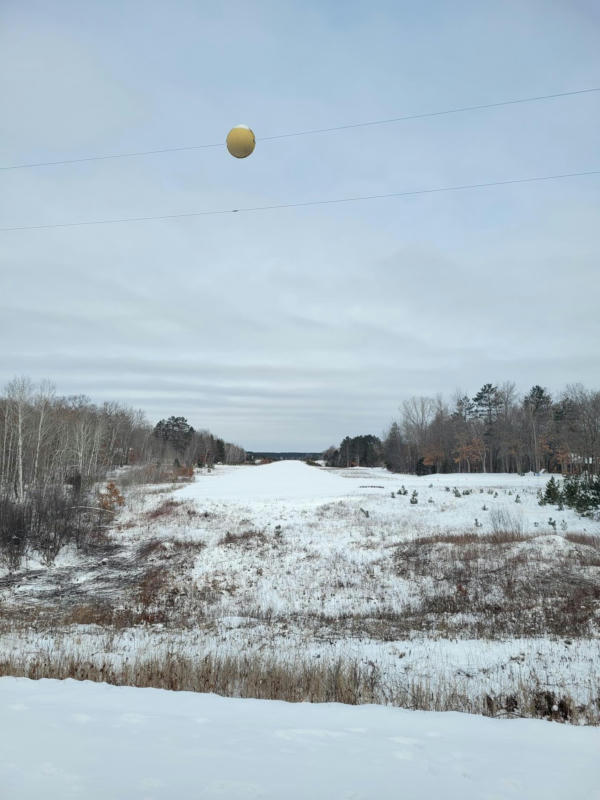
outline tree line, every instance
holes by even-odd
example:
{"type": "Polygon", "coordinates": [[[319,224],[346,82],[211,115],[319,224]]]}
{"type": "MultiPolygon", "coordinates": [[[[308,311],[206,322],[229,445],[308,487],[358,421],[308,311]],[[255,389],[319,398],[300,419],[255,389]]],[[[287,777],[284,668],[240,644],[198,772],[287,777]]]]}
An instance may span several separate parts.
{"type": "Polygon", "coordinates": [[[346,437],[339,447],[331,447],[323,455],[328,465],[345,467],[357,465],[370,466],[383,465],[393,471],[420,474],[436,472],[523,472],[543,470],[565,474],[598,474],[600,470],[600,391],[590,390],[579,384],[570,385],[554,398],[546,388],[536,385],[523,395],[518,393],[513,382],[500,385],[485,383],[473,397],[458,391],[449,402],[442,397],[413,397],[403,402],[399,419],[393,422],[381,440],[375,436],[346,437]]]}
{"type": "Polygon", "coordinates": [[[151,427],[141,412],[111,401],[98,406],[82,395],[59,397],[51,383],[45,382],[35,385],[27,377],[11,380],[0,395],[0,553],[13,567],[28,548],[47,553],[49,559],[65,542],[74,541],[77,545],[98,523],[97,509],[107,511],[106,498],[98,494],[100,482],[105,480],[111,471],[121,467],[135,467],[140,482],[173,478],[173,467],[210,466],[216,462],[241,463],[245,460],[245,450],[216,437],[206,430],[196,431],[181,417],[171,417],[151,427]]]}
{"type": "Polygon", "coordinates": [[[232,464],[240,464],[246,462],[246,452],[243,448],[214,436],[208,430],[195,431],[184,417],[171,416],[158,422],[153,431],[154,449],[157,450],[162,460],[172,459],[176,464],[190,466],[196,464],[201,467],[212,467],[215,463],[232,464]]]}

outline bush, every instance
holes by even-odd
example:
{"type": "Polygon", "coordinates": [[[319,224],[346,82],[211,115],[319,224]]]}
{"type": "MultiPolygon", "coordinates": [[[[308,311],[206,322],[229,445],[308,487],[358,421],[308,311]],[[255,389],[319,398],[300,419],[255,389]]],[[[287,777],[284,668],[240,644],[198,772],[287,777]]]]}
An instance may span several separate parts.
{"type": "Polygon", "coordinates": [[[6,498],[0,498],[0,551],[6,564],[10,570],[17,569],[27,549],[32,516],[31,506],[16,503],[6,498]]]}
{"type": "Polygon", "coordinates": [[[98,494],[98,502],[101,509],[114,513],[121,507],[124,505],[125,501],[123,496],[120,492],[115,483],[111,481],[107,484],[106,489],[98,494]]]}
{"type": "Polygon", "coordinates": [[[35,552],[41,555],[47,563],[52,563],[60,549],[67,544],[74,544],[79,547],[86,544],[91,534],[96,532],[102,517],[102,510],[96,510],[77,504],[69,493],[58,487],[53,487],[44,492],[33,492],[20,503],[5,497],[0,499],[0,555],[10,570],[18,569],[23,557],[29,552],[35,552]]]}
{"type": "Polygon", "coordinates": [[[506,507],[493,508],[490,512],[490,520],[494,534],[508,534],[521,536],[523,532],[523,521],[521,515],[515,514],[506,507]]]}

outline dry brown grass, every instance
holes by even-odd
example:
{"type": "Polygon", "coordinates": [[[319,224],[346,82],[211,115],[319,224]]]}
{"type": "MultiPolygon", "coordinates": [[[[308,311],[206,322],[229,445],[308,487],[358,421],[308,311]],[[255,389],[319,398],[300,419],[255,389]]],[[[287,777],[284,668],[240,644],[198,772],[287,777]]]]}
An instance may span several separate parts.
{"type": "Polygon", "coordinates": [[[0,661],[0,676],[8,675],[33,679],[50,678],[100,681],[112,684],[220,694],[226,696],[281,700],[289,702],[338,702],[353,705],[368,703],[380,703],[413,709],[443,711],[451,710],[493,716],[535,717],[582,724],[600,724],[600,710],[592,697],[587,704],[577,705],[568,694],[558,695],[534,685],[529,687],[520,685],[505,694],[469,696],[455,686],[439,686],[435,688],[424,682],[406,680],[392,685],[384,681],[378,667],[370,661],[367,665],[349,662],[287,664],[256,658],[211,657],[193,658],[173,655],[166,657],[137,659],[116,665],[108,661],[79,660],[69,655],[47,656],[24,660],[5,658],[0,661]]]}
{"type": "Polygon", "coordinates": [[[600,536],[596,536],[584,533],[565,533],[564,538],[573,543],[600,550],[600,536]]]}
{"type": "Polygon", "coordinates": [[[83,604],[73,608],[67,618],[67,624],[108,626],[113,624],[114,610],[109,606],[99,605],[83,604]]]}
{"type": "Polygon", "coordinates": [[[513,531],[503,530],[495,532],[478,534],[474,532],[446,533],[435,534],[431,536],[419,537],[412,540],[413,545],[448,544],[458,546],[473,544],[480,545],[498,545],[510,543],[523,542],[533,538],[534,536],[513,531]]]}
{"type": "MultiPolygon", "coordinates": [[[[482,638],[499,638],[505,636],[595,636],[599,634],[598,613],[600,609],[600,559],[598,549],[579,536],[566,547],[536,547],[535,538],[512,531],[501,531],[488,535],[481,535],[471,532],[424,537],[395,545],[394,561],[396,572],[413,587],[413,598],[400,619],[398,613],[389,626],[395,635],[399,629],[435,632],[450,636],[482,638]],[[522,547],[529,541],[532,547],[522,547]]],[[[546,543],[548,534],[540,538],[546,543]]]]}
{"type": "Polygon", "coordinates": [[[145,624],[166,623],[167,615],[162,611],[136,610],[132,608],[114,608],[107,605],[81,604],[76,606],[65,612],[61,613],[58,617],[54,614],[48,614],[44,623],[44,617],[38,614],[35,621],[37,627],[41,630],[55,630],[56,626],[85,625],[95,625],[110,630],[121,630],[145,624]]]}
{"type": "Polygon", "coordinates": [[[206,548],[206,543],[200,540],[182,539],[169,539],[153,538],[139,545],[137,552],[137,558],[145,562],[154,557],[162,558],[166,557],[175,556],[195,555],[206,548]]]}
{"type": "Polygon", "coordinates": [[[190,553],[194,554],[206,548],[206,543],[200,540],[184,539],[175,539],[170,541],[171,547],[175,553],[190,553]]]}
{"type": "Polygon", "coordinates": [[[157,554],[164,550],[164,540],[157,538],[153,538],[142,543],[139,547],[137,552],[138,558],[145,561],[155,554],[157,554]]]}
{"type": "Polygon", "coordinates": [[[232,533],[228,531],[224,537],[220,540],[219,544],[224,545],[233,545],[250,546],[255,543],[258,544],[264,544],[267,542],[267,538],[263,531],[249,529],[239,533],[232,533]]]}
{"type": "Polygon", "coordinates": [[[140,582],[138,590],[138,600],[143,609],[147,609],[158,604],[161,596],[164,592],[168,581],[168,575],[167,570],[163,567],[152,567],[146,571],[140,582]]]}
{"type": "Polygon", "coordinates": [[[176,511],[184,505],[183,502],[170,499],[165,501],[155,509],[148,511],[145,515],[148,520],[154,520],[159,518],[173,515],[176,511]]]}

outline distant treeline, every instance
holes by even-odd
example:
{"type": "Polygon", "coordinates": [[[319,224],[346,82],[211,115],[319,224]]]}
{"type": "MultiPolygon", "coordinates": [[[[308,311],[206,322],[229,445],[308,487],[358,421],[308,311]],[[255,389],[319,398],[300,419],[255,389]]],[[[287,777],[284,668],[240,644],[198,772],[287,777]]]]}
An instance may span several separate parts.
{"type": "Polygon", "coordinates": [[[246,454],[248,461],[263,460],[275,461],[282,460],[300,460],[304,461],[311,460],[316,460],[321,458],[323,454],[316,452],[299,452],[285,451],[281,452],[257,451],[248,451],[246,454]]]}
{"type": "Polygon", "coordinates": [[[449,403],[442,397],[413,397],[402,404],[400,420],[394,421],[382,440],[372,435],[345,438],[339,447],[331,447],[323,455],[328,465],[341,467],[386,465],[391,471],[421,474],[436,472],[521,472],[546,470],[565,474],[600,473],[600,391],[588,390],[580,384],[570,385],[555,398],[538,384],[523,396],[518,394],[513,383],[505,383],[501,387],[487,382],[473,397],[458,392],[449,403]]]}
{"type": "Polygon", "coordinates": [[[142,412],[114,403],[94,404],[84,395],[59,397],[49,383],[35,386],[25,377],[10,382],[0,400],[0,495],[8,495],[22,500],[28,491],[73,481],[85,487],[104,477],[108,471],[117,467],[146,464],[154,462],[171,463],[177,460],[181,466],[204,465],[216,462],[238,463],[245,460],[245,451],[203,430],[197,431],[182,417],[170,417],[153,427],[146,421],[142,412]]]}
{"type": "Polygon", "coordinates": [[[179,466],[211,466],[216,463],[235,464],[243,463],[246,459],[246,453],[244,449],[214,436],[207,430],[196,431],[185,418],[172,416],[167,419],[160,420],[153,430],[151,451],[153,456],[158,455],[163,461],[172,459],[179,466]]]}

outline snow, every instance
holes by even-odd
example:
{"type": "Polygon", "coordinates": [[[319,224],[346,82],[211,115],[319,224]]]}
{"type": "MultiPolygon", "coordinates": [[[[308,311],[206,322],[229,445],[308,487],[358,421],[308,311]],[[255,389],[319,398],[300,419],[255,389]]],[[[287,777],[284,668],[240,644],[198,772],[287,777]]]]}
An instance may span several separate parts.
{"type": "MultiPolygon", "coordinates": [[[[171,654],[187,658],[247,656],[288,667],[342,662],[377,669],[387,690],[414,682],[445,696],[457,692],[471,699],[477,710],[485,693],[513,693],[522,685],[533,691],[547,688],[596,710],[600,640],[593,632],[598,630],[598,614],[590,620],[590,635],[579,636],[567,628],[552,636],[545,628],[518,627],[523,615],[512,606],[515,619],[498,627],[473,605],[454,615],[436,615],[430,628],[402,624],[407,611],[437,593],[457,589],[427,574],[399,573],[396,560],[399,547],[419,537],[466,532],[491,533],[490,513],[494,507],[520,516],[527,540],[507,544],[485,556],[493,565],[512,564],[514,570],[530,570],[532,579],[565,568],[596,584],[600,574],[593,551],[563,537],[568,532],[600,533],[600,522],[538,503],[537,491],[545,486],[548,476],[502,474],[394,475],[382,469],[332,470],[286,461],[258,466],[224,466],[197,474],[194,482],[185,486],[143,487],[131,491],[111,537],[120,549],[108,558],[62,550],[52,568],[31,560],[21,575],[0,582],[0,598],[6,621],[0,632],[0,651],[20,664],[66,659],[116,666],[171,654]],[[177,589],[177,601],[168,607],[160,595],[155,607],[167,614],[163,624],[117,629],[88,625],[21,625],[37,609],[65,610],[69,620],[74,605],[99,603],[122,609],[137,603],[138,583],[147,569],[165,569],[168,590],[177,589]],[[139,546],[158,540],[163,543],[149,555],[139,556],[139,546]],[[153,509],[177,500],[168,514],[151,517],[153,509]],[[186,556],[177,555],[177,543],[187,545],[186,556]],[[413,489],[418,491],[419,504],[408,502],[413,489]],[[549,516],[556,518],[557,531],[546,524],[549,516]],[[409,494],[395,494],[403,484],[409,494]]],[[[438,545],[432,571],[439,566],[450,545],[438,545]]]]}
{"type": "Polygon", "coordinates": [[[600,730],[529,720],[497,720],[454,713],[421,712],[374,706],[315,705],[238,699],[82,682],[0,678],[0,793],[9,800],[84,798],[88,800],[156,800],[176,798],[294,800],[386,800],[390,798],[462,800],[567,800],[593,800],[600,797],[600,730]]]}
{"type": "Polygon", "coordinates": [[[481,523],[480,533],[491,532],[490,511],[494,508],[505,508],[522,523],[524,533],[554,532],[548,521],[549,516],[556,520],[558,531],[600,533],[600,522],[580,517],[572,510],[567,508],[559,512],[555,506],[539,506],[537,493],[546,487],[548,475],[491,473],[457,473],[420,476],[392,473],[382,468],[354,468],[341,470],[315,467],[296,461],[282,461],[264,465],[220,466],[209,474],[198,475],[195,481],[176,491],[175,496],[179,499],[192,501],[209,511],[214,506],[244,507],[254,509],[268,519],[282,512],[289,518],[328,502],[347,502],[358,511],[360,507],[377,514],[379,521],[398,522],[401,527],[409,527],[417,533],[465,530],[475,530],[475,518],[481,523]],[[390,497],[404,485],[409,492],[406,496],[390,497]],[[412,506],[408,501],[414,489],[418,494],[418,504],[412,506]],[[461,492],[471,492],[456,498],[452,490],[456,487],[461,492]]]}
{"type": "Polygon", "coordinates": [[[179,498],[222,500],[233,500],[237,502],[252,500],[321,499],[334,498],[350,495],[353,490],[339,475],[294,461],[283,461],[257,466],[226,467],[218,469],[188,485],[176,493],[179,498]]]}

